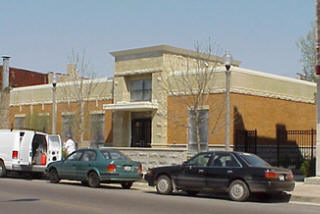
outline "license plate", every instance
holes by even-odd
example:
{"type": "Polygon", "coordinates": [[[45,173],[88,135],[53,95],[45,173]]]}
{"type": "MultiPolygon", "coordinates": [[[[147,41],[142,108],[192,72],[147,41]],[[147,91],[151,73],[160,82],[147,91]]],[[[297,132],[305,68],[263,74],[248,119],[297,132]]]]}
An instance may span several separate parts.
{"type": "Polygon", "coordinates": [[[124,166],[124,170],[127,171],[131,171],[131,166],[124,166]]]}
{"type": "Polygon", "coordinates": [[[285,179],[284,175],[280,175],[279,178],[280,181],[284,181],[285,179]]]}

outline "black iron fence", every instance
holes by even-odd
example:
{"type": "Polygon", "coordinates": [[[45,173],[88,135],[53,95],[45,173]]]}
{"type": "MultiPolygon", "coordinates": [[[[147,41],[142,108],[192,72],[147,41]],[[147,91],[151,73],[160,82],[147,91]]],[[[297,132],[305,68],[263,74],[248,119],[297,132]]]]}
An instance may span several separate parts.
{"type": "Polygon", "coordinates": [[[271,139],[257,136],[257,130],[235,130],[234,148],[236,151],[240,151],[252,153],[257,154],[270,162],[275,165],[287,166],[292,165],[297,167],[301,164],[304,159],[311,159],[314,157],[316,145],[316,132],[314,129],[308,130],[286,130],[281,129],[277,130],[276,139],[271,139]]]}
{"type": "Polygon", "coordinates": [[[256,129],[254,130],[236,130],[235,135],[235,144],[234,142],[235,149],[236,151],[240,151],[257,154],[257,131],[256,129]]]}
{"type": "Polygon", "coordinates": [[[313,129],[309,130],[285,130],[277,131],[277,165],[283,165],[287,160],[291,164],[297,165],[303,161],[303,159],[311,159],[314,157],[315,147],[316,131],[313,129]]]}

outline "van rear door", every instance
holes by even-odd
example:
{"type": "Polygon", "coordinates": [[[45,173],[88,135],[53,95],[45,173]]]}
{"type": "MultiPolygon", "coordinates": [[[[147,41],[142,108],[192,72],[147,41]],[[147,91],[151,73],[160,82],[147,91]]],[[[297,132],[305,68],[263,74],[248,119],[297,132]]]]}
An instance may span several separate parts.
{"type": "Polygon", "coordinates": [[[21,131],[20,130],[19,135],[17,141],[18,141],[20,145],[19,154],[20,164],[23,165],[31,165],[32,157],[32,151],[31,144],[34,134],[33,132],[21,131]]]}
{"type": "Polygon", "coordinates": [[[48,135],[48,148],[47,152],[48,156],[48,163],[55,161],[63,160],[62,159],[62,145],[61,140],[59,135],[48,135]]]}

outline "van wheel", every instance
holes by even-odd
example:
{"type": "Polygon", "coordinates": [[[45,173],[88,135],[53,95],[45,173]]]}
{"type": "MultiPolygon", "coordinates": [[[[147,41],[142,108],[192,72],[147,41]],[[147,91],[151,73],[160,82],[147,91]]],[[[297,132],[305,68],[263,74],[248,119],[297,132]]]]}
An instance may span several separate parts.
{"type": "Polygon", "coordinates": [[[1,161],[0,162],[0,177],[5,177],[7,173],[4,163],[1,161]]]}
{"type": "Polygon", "coordinates": [[[236,180],[232,182],[229,187],[229,195],[232,200],[237,201],[246,201],[248,198],[250,194],[250,192],[246,184],[241,180],[236,180]]]}
{"type": "Polygon", "coordinates": [[[171,179],[167,176],[166,175],[162,175],[157,179],[156,188],[157,192],[160,194],[171,194],[173,190],[173,187],[171,179]]]}
{"type": "Polygon", "coordinates": [[[53,168],[53,170],[52,168],[49,172],[49,179],[50,183],[57,183],[61,180],[60,179],[58,175],[57,170],[53,168]]]}
{"type": "Polygon", "coordinates": [[[97,173],[95,172],[90,172],[88,176],[88,186],[91,187],[96,188],[100,186],[100,179],[97,173]]]}

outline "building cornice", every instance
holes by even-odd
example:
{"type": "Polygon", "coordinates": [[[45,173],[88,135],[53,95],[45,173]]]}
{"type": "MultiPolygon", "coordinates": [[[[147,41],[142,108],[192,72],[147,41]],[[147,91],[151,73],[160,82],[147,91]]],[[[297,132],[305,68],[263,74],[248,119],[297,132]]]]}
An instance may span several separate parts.
{"type": "MultiPolygon", "coordinates": [[[[137,56],[141,55],[145,57],[149,55],[145,55],[148,54],[152,57],[156,56],[160,56],[165,53],[172,54],[180,55],[193,58],[199,58],[204,60],[213,61],[223,62],[223,58],[221,57],[197,52],[197,51],[185,49],[167,45],[160,45],[156,46],[152,46],[140,48],[131,49],[118,51],[110,52],[110,54],[116,58],[116,61],[126,60],[127,59],[132,59],[128,56],[137,56]]],[[[241,62],[237,60],[233,60],[233,65],[235,66],[239,66],[241,62]]]]}

